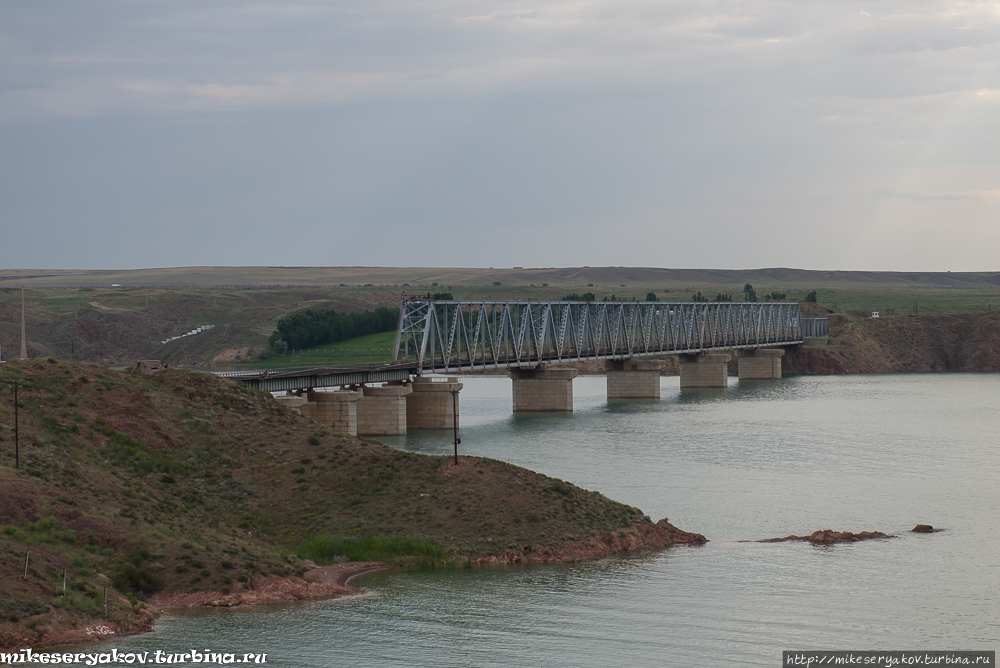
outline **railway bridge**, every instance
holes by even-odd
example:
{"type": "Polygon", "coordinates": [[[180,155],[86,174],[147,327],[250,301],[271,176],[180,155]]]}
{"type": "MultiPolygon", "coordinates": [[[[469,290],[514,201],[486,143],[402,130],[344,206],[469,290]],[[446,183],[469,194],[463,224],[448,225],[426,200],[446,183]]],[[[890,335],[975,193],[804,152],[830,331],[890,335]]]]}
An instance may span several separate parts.
{"type": "Polygon", "coordinates": [[[737,354],[740,379],[780,379],[782,347],[804,343],[803,332],[814,337],[823,327],[809,319],[804,324],[797,302],[693,302],[471,301],[406,300],[402,304],[392,363],[347,367],[220,374],[246,385],[272,392],[287,392],[280,400],[338,431],[368,435],[402,434],[408,429],[451,429],[458,423],[458,391],[463,387],[456,377],[436,379],[430,376],[505,370],[512,380],[514,411],[572,411],[572,380],[578,373],[571,363],[603,359],[609,398],[659,398],[664,356],[678,356],[681,388],[726,387],[732,350],[737,354]],[[319,391],[336,386],[339,391],[319,391]]]}

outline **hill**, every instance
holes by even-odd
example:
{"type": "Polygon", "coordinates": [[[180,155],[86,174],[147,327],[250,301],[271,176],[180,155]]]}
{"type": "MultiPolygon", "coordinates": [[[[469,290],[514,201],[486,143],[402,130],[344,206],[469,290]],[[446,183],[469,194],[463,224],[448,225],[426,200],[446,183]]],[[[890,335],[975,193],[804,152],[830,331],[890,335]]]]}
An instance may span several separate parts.
{"type": "Polygon", "coordinates": [[[99,626],[120,634],[149,629],[155,602],[229,603],[336,594],[337,588],[304,579],[313,565],[300,555],[329,560],[342,553],[358,560],[376,558],[410,566],[581,560],[705,539],[650,520],[638,510],[561,481],[498,461],[464,456],[457,467],[451,459],[400,452],[374,441],[334,433],[279,404],[268,395],[201,373],[172,370],[143,376],[52,359],[6,363],[0,369],[0,587],[0,648],[39,646],[84,639],[99,626]],[[13,396],[5,389],[17,380],[19,467],[15,469],[13,396]]]}
{"type": "Polygon", "coordinates": [[[1000,307],[1000,273],[825,272],[789,269],[729,270],[684,270],[628,267],[523,269],[401,268],[294,268],[272,267],[224,268],[207,267],[103,272],[60,272],[0,270],[0,345],[7,360],[20,349],[21,289],[14,286],[25,285],[28,357],[53,357],[114,365],[129,365],[140,359],[158,359],[171,365],[226,366],[254,362],[267,355],[268,339],[280,319],[306,309],[332,309],[345,314],[399,306],[403,298],[441,291],[451,292],[456,299],[559,299],[570,293],[593,292],[597,298],[644,299],[650,291],[661,301],[687,301],[698,291],[711,298],[725,292],[740,300],[745,283],[751,283],[761,297],[774,292],[799,300],[815,289],[821,302],[836,314],[859,315],[864,313],[942,315],[987,313],[1000,307]],[[214,326],[196,335],[168,340],[205,325],[214,326]]]}
{"type": "Polygon", "coordinates": [[[578,267],[548,268],[500,267],[492,268],[432,267],[179,267],[129,270],[86,270],[0,269],[0,281],[37,288],[78,287],[100,288],[118,284],[126,288],[263,287],[408,287],[431,287],[435,284],[465,287],[500,285],[578,287],[592,283],[597,287],[641,285],[674,287],[689,286],[741,286],[746,283],[772,285],[776,287],[799,287],[826,288],[854,286],[967,288],[1000,286],[1000,272],[912,272],[809,270],[789,268],[768,268],[739,270],[719,269],[679,269],[648,267],[578,267]]]}

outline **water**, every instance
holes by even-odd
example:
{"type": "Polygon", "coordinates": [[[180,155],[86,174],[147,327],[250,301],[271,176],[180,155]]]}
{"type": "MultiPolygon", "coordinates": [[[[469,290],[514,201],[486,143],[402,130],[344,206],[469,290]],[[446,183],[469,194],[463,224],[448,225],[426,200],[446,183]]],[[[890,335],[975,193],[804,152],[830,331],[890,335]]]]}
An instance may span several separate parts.
{"type": "MultiPolygon", "coordinates": [[[[663,378],[662,399],[606,402],[604,377],[576,378],[574,414],[511,416],[510,383],[504,378],[467,378],[461,397],[463,453],[503,459],[598,491],[710,538],[708,545],[588,564],[370,575],[359,581],[372,591],[366,596],[261,609],[192,612],[164,617],[153,634],[115,641],[120,651],[181,651],[188,647],[243,652],[268,652],[268,664],[286,666],[675,666],[779,665],[783,649],[996,649],[1000,638],[1000,510],[997,415],[1000,398],[1000,374],[923,374],[804,377],[737,383],[725,390],[679,391],[677,378],[663,378]],[[798,543],[762,544],[742,541],[823,530],[881,530],[898,538],[824,547],[798,543]],[[930,536],[908,532],[918,522],[946,529],[930,536]]],[[[413,451],[446,455],[452,451],[451,432],[419,432],[385,442],[413,451]]]]}

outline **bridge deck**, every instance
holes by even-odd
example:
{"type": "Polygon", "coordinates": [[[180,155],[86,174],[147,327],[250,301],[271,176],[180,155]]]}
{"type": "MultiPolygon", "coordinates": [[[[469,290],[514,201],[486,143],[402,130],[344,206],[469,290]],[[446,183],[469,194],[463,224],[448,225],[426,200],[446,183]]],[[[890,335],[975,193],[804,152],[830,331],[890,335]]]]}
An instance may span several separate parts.
{"type": "Polygon", "coordinates": [[[335,387],[349,385],[376,384],[393,381],[405,381],[417,373],[416,364],[404,362],[361,367],[339,368],[328,368],[322,367],[276,371],[218,372],[219,376],[229,378],[244,385],[269,392],[302,390],[325,387],[335,387]]]}

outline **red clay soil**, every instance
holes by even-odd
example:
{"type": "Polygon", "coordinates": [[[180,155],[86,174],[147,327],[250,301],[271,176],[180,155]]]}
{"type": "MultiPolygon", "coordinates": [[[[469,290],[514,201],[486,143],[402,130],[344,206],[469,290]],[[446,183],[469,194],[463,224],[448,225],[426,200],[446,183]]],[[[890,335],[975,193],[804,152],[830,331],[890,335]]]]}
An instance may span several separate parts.
{"type": "Polygon", "coordinates": [[[782,360],[783,374],[824,374],[947,371],[1000,371],[1000,312],[976,315],[904,316],[874,319],[851,319],[841,314],[829,314],[831,337],[827,346],[788,348],[782,360]]]}
{"type": "Polygon", "coordinates": [[[249,585],[242,585],[227,595],[217,591],[180,592],[164,595],[153,595],[145,606],[135,609],[129,621],[106,621],[95,617],[87,626],[80,625],[76,628],[54,624],[48,626],[43,635],[33,631],[16,634],[0,632],[0,650],[9,651],[30,648],[35,649],[118,638],[150,631],[165,607],[191,607],[195,606],[230,607],[241,605],[262,605],[284,601],[326,599],[358,594],[364,590],[347,584],[351,578],[369,572],[391,568],[389,565],[376,562],[357,562],[315,568],[307,572],[304,577],[274,577],[254,578],[249,585]]]}
{"type": "Polygon", "coordinates": [[[165,594],[154,594],[149,601],[159,608],[204,606],[211,607],[232,607],[242,605],[264,605],[283,601],[329,599],[361,593],[361,588],[347,586],[347,581],[356,576],[373,571],[391,568],[391,566],[377,562],[355,562],[315,568],[305,573],[303,577],[280,577],[276,576],[251,578],[250,583],[238,583],[228,595],[218,591],[176,592],[165,594]]]}
{"type": "Polygon", "coordinates": [[[91,620],[87,626],[79,625],[75,628],[55,624],[43,629],[44,633],[28,629],[20,633],[0,632],[0,649],[7,652],[29,648],[36,649],[104,640],[108,640],[150,631],[155,620],[160,614],[159,610],[152,606],[142,609],[136,609],[128,621],[111,622],[96,618],[91,620]]]}
{"type": "Polygon", "coordinates": [[[863,531],[858,533],[846,532],[838,532],[830,529],[818,530],[807,536],[801,536],[791,535],[781,538],[776,538],[761,540],[756,542],[769,543],[792,541],[804,541],[814,544],[825,545],[839,543],[846,543],[879,538],[890,538],[895,537],[878,531],[863,531]]]}
{"type": "Polygon", "coordinates": [[[676,545],[702,545],[708,541],[703,535],[683,531],[668,522],[665,518],[655,524],[636,524],[629,528],[618,532],[605,531],[588,540],[570,542],[558,547],[545,548],[537,545],[526,545],[519,549],[502,555],[485,557],[473,560],[479,564],[556,563],[572,563],[598,560],[619,554],[656,551],[676,545]]]}

